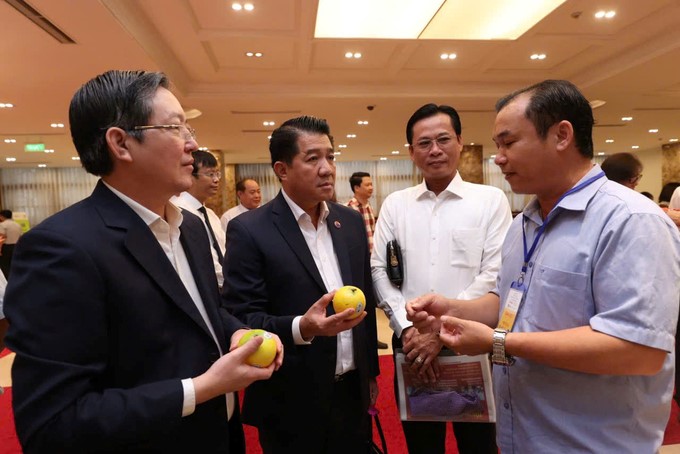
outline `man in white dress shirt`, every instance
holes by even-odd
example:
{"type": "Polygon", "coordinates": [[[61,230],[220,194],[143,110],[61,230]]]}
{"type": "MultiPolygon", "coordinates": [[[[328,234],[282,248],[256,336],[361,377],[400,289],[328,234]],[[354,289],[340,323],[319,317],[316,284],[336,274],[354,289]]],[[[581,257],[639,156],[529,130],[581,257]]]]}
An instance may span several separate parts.
{"type": "MultiPolygon", "coordinates": [[[[371,264],[373,279],[379,305],[387,314],[394,332],[393,347],[403,349],[414,371],[430,382],[436,380],[438,372],[437,356],[443,346],[435,334],[419,334],[406,317],[405,302],[429,292],[441,292],[467,299],[483,295],[494,288],[501,257],[501,246],[511,222],[511,212],[506,196],[498,188],[464,182],[457,170],[462,146],[460,117],[453,107],[428,103],[416,111],[407,123],[406,133],[411,158],[423,175],[424,181],[416,186],[390,194],[382,205],[376,228],[371,264]],[[402,249],[404,281],[399,289],[391,284],[386,271],[386,243],[396,239],[402,249]]],[[[444,453],[446,428],[443,422],[401,422],[410,452],[444,453]]],[[[459,453],[496,453],[494,424],[454,423],[459,453]]]]}
{"type": "Polygon", "coordinates": [[[258,208],[261,203],[261,192],[260,187],[257,181],[250,178],[239,180],[236,185],[236,192],[239,200],[239,204],[229,209],[222,215],[220,219],[223,231],[226,232],[229,221],[239,215],[252,209],[258,208]]]}
{"type": "Polygon", "coordinates": [[[193,183],[192,187],[171,199],[172,203],[188,211],[202,219],[206,228],[206,232],[212,246],[212,253],[219,287],[223,286],[222,262],[224,257],[226,244],[226,236],[219,219],[213,210],[204,205],[209,198],[216,195],[219,189],[219,182],[221,178],[221,173],[218,169],[218,163],[216,159],[210,152],[199,150],[192,153],[194,159],[193,168],[193,183]]]}

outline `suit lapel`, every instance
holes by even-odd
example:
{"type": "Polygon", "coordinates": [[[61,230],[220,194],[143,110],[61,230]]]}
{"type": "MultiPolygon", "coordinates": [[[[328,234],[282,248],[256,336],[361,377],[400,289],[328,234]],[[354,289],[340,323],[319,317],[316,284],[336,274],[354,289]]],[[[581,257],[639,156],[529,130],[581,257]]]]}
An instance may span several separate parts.
{"type": "Polygon", "coordinates": [[[343,282],[344,283],[348,283],[353,282],[352,277],[349,253],[348,254],[347,239],[346,234],[339,216],[337,208],[334,203],[328,203],[329,213],[327,220],[327,224],[333,243],[335,253],[337,257],[343,282]]]}
{"type": "MultiPolygon", "coordinates": [[[[124,230],[124,244],[128,251],[167,297],[208,334],[212,338],[210,333],[203,319],[176,271],[159,245],[158,241],[149,228],[144,222],[128,205],[99,181],[92,196],[106,226],[118,230],[124,230]]],[[[199,291],[204,286],[199,285],[199,291]]]]}
{"type": "Polygon", "coordinates": [[[299,226],[281,192],[278,195],[272,202],[272,211],[274,224],[279,231],[286,242],[310,275],[324,292],[328,291],[317,268],[313,258],[299,226]]]}

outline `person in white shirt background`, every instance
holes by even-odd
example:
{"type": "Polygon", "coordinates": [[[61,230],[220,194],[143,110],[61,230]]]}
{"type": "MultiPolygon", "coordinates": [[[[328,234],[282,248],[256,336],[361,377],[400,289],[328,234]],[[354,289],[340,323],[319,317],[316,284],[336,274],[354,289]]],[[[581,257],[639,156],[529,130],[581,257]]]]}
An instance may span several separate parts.
{"type": "Polygon", "coordinates": [[[260,187],[257,181],[250,178],[245,178],[236,183],[236,192],[239,200],[239,204],[229,209],[222,215],[220,219],[223,231],[226,232],[229,221],[239,215],[252,209],[258,208],[261,203],[261,192],[260,187]]]}
{"type": "MultiPolygon", "coordinates": [[[[506,197],[499,188],[464,182],[457,169],[462,149],[461,124],[458,114],[452,106],[428,104],[418,109],[408,121],[406,131],[411,159],[422,172],[424,179],[419,185],[389,194],[382,206],[374,238],[374,247],[371,260],[372,274],[379,305],[385,312],[395,333],[392,340],[393,348],[402,348],[413,370],[429,381],[436,381],[438,370],[437,356],[443,346],[435,334],[419,334],[406,317],[406,302],[427,292],[442,292],[464,298],[483,295],[494,288],[501,257],[501,246],[512,220],[510,207],[506,197]],[[403,261],[403,282],[400,289],[391,284],[386,271],[386,243],[395,239],[400,244],[403,261]]],[[[409,452],[444,453],[446,424],[438,422],[402,422],[409,452]]],[[[459,453],[496,453],[494,425],[481,423],[454,423],[459,453]]]]}

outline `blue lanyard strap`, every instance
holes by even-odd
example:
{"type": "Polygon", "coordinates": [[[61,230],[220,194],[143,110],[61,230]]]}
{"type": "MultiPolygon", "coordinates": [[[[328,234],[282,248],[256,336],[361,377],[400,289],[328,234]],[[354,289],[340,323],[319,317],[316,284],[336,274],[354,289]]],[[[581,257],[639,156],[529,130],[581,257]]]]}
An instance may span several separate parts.
{"type": "Polygon", "coordinates": [[[527,271],[527,267],[530,260],[534,253],[540,239],[547,227],[549,223],[553,220],[556,215],[556,209],[561,201],[570,195],[579,191],[593,183],[605,175],[605,172],[601,172],[582,183],[572,188],[560,197],[553,208],[546,217],[542,225],[538,228],[534,239],[530,249],[527,252],[527,244],[525,228],[525,223],[526,217],[523,213],[522,227],[523,233],[523,243],[524,259],[519,280],[519,284],[522,284],[524,276],[527,271]]]}

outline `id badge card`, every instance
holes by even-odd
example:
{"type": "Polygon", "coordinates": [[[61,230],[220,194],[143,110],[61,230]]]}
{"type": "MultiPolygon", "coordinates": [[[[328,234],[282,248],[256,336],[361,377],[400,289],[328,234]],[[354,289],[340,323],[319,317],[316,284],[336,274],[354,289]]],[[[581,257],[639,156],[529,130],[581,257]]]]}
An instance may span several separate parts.
{"type": "Polygon", "coordinates": [[[511,331],[516,319],[516,316],[518,312],[526,289],[523,284],[519,284],[515,281],[513,281],[510,287],[498,327],[500,329],[511,331]]]}

